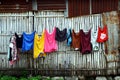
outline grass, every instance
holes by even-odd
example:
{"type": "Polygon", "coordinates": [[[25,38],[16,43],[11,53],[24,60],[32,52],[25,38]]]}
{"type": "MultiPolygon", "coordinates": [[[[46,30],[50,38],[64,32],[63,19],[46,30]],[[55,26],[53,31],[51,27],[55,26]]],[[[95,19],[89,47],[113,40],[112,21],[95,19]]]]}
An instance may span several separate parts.
{"type": "MultiPolygon", "coordinates": [[[[0,80],[56,80],[49,77],[43,77],[39,75],[35,76],[27,77],[17,77],[13,76],[3,75],[4,76],[0,76],[0,80]]],[[[61,79],[56,79],[59,80],[64,80],[60,78],[61,79]]]]}

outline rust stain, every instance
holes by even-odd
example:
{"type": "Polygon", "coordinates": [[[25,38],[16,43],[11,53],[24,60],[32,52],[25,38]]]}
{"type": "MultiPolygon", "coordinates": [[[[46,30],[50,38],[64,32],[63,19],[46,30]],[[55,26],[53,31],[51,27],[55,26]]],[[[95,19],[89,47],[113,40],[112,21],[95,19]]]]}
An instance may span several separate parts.
{"type": "Polygon", "coordinates": [[[116,54],[117,54],[116,48],[114,46],[114,33],[112,31],[112,40],[111,38],[112,42],[111,46],[112,44],[112,49],[111,54],[115,55],[116,54]]]}
{"type": "MultiPolygon", "coordinates": [[[[118,13],[117,12],[104,13],[102,15],[103,20],[102,21],[103,22],[103,25],[108,25],[108,30],[109,30],[108,32],[109,32],[109,38],[108,41],[104,42],[104,46],[105,46],[105,52],[106,54],[112,54],[112,55],[116,55],[118,51],[118,47],[117,47],[118,45],[115,45],[115,41],[114,40],[115,39],[115,36],[114,35],[115,33],[114,33],[113,26],[115,29],[116,27],[114,27],[114,26],[119,24],[119,18],[118,18],[118,13]],[[112,26],[110,27],[110,26],[112,26]],[[109,24],[109,25],[108,24],[109,24]],[[108,43],[109,42],[109,43],[108,43]]],[[[118,30],[117,30],[118,31],[118,30]]]]}
{"type": "MultiPolygon", "coordinates": [[[[103,19],[102,20],[103,25],[107,25],[107,20],[108,20],[106,15],[103,13],[102,16],[103,19]]],[[[105,50],[105,54],[108,54],[108,43],[106,42],[104,42],[105,50]]]]}
{"type": "Polygon", "coordinates": [[[119,21],[117,13],[112,13],[112,11],[109,15],[109,19],[108,19],[111,24],[119,24],[119,21]]]}
{"type": "Polygon", "coordinates": [[[106,23],[108,19],[107,18],[107,17],[103,12],[102,17],[103,18],[102,21],[103,25],[104,25],[108,24],[106,23]]]}

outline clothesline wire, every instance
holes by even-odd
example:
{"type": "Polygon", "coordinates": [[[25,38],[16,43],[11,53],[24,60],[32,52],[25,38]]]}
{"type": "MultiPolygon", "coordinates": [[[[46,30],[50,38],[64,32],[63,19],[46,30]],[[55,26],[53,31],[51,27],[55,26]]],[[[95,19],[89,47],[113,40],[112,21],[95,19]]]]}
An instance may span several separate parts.
{"type": "MultiPolygon", "coordinates": [[[[34,17],[38,17],[39,18],[40,17],[40,18],[53,18],[53,17],[61,17],[62,18],[64,17],[64,18],[67,18],[67,17],[65,17],[65,15],[0,15],[0,17],[33,17],[34,16],[34,17]]],[[[99,17],[100,16],[100,14],[95,14],[95,15],[86,15],[86,16],[79,16],[77,17],[78,18],[78,17],[99,17]]],[[[74,18],[74,17],[73,17],[74,18]]],[[[76,17],[75,17],[76,18],[76,17]]]]}

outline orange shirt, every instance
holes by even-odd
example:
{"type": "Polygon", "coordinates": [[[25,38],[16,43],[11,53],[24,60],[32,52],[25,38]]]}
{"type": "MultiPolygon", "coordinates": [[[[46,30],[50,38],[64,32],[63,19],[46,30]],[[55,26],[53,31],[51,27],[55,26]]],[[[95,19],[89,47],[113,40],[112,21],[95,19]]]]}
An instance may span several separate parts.
{"type": "Polygon", "coordinates": [[[80,31],[77,33],[74,32],[74,30],[72,30],[72,47],[76,50],[80,49],[80,31]]]}

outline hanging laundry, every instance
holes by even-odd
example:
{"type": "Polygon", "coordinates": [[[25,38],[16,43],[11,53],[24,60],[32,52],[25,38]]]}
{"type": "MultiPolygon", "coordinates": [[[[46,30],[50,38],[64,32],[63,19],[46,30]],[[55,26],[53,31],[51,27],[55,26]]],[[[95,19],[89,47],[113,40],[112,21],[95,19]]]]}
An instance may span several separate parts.
{"type": "Polygon", "coordinates": [[[80,38],[80,31],[77,33],[74,32],[74,30],[72,30],[72,46],[75,50],[79,50],[80,48],[80,43],[81,45],[80,38]]]}
{"type": "Polygon", "coordinates": [[[72,42],[72,33],[70,28],[67,33],[67,46],[70,46],[72,42]]]}
{"type": "Polygon", "coordinates": [[[19,58],[17,53],[16,40],[16,38],[14,34],[10,39],[10,41],[8,51],[8,60],[10,61],[10,65],[13,65],[15,61],[17,61],[19,58]]]}
{"type": "MultiPolygon", "coordinates": [[[[12,54],[11,53],[12,48],[10,48],[10,46],[8,47],[7,57],[9,61],[12,61],[12,54]]],[[[9,44],[10,45],[10,44],[9,44]]]]}
{"type": "Polygon", "coordinates": [[[45,39],[44,52],[46,52],[47,53],[56,51],[58,48],[57,41],[56,43],[55,37],[56,31],[56,27],[54,27],[54,31],[53,29],[52,33],[49,33],[45,28],[45,39]]]}
{"type": "Polygon", "coordinates": [[[20,54],[22,46],[23,39],[23,35],[22,34],[20,38],[19,35],[16,33],[15,32],[16,41],[17,53],[20,54]]]}
{"type": "Polygon", "coordinates": [[[97,42],[101,43],[107,41],[108,39],[108,31],[107,26],[106,24],[103,28],[102,30],[99,26],[98,29],[98,31],[97,42]]]}
{"type": "Polygon", "coordinates": [[[44,52],[44,39],[45,35],[43,30],[41,37],[40,38],[38,34],[35,34],[34,43],[34,48],[33,52],[34,56],[32,57],[36,58],[41,57],[45,57],[46,55],[44,52]]]}
{"type": "Polygon", "coordinates": [[[15,32],[16,42],[17,48],[22,48],[23,36],[22,34],[20,38],[19,35],[16,33],[15,32]]]}
{"type": "Polygon", "coordinates": [[[67,37],[67,29],[66,28],[61,31],[60,31],[58,27],[56,27],[56,31],[55,40],[56,40],[60,42],[65,41],[67,37]]]}
{"type": "Polygon", "coordinates": [[[35,31],[30,34],[25,34],[27,33],[23,32],[23,38],[22,51],[24,52],[25,51],[32,50],[33,49],[34,39],[35,31]]]}
{"type": "Polygon", "coordinates": [[[99,45],[96,40],[97,40],[97,38],[98,32],[97,34],[98,30],[99,29],[95,30],[93,27],[91,30],[91,39],[92,47],[93,51],[98,51],[99,49],[99,45]]]}
{"type": "Polygon", "coordinates": [[[81,41],[81,50],[80,50],[82,54],[89,53],[92,51],[91,37],[91,28],[86,34],[81,28],[80,32],[81,36],[80,35],[81,39],[80,37],[81,41]]]}

